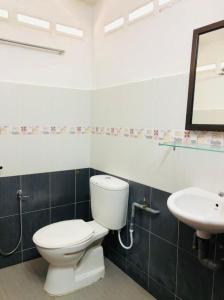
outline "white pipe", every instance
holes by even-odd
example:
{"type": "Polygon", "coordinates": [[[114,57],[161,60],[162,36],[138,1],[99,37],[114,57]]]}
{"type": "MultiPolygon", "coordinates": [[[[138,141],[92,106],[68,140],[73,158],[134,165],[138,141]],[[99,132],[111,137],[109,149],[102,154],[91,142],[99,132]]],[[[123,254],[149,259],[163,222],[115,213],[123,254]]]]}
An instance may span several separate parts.
{"type": "Polygon", "coordinates": [[[118,238],[121,245],[124,249],[129,250],[133,247],[134,240],[133,239],[133,234],[134,230],[132,229],[129,230],[130,236],[130,242],[129,246],[125,246],[122,241],[121,238],[121,230],[118,230],[118,238]]]}

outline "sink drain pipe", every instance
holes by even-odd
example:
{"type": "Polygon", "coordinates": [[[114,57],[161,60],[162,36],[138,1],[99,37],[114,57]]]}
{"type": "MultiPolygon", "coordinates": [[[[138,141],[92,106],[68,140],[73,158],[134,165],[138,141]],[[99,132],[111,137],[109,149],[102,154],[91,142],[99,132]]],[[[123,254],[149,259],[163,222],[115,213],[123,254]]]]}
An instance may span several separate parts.
{"type": "MultiPolygon", "coordinates": [[[[213,271],[217,271],[224,268],[224,260],[222,259],[217,262],[215,262],[208,258],[208,254],[207,254],[209,246],[209,240],[207,240],[200,238],[195,236],[197,240],[198,259],[201,264],[205,267],[213,271]]],[[[195,248],[194,246],[193,248],[195,248]]]]}

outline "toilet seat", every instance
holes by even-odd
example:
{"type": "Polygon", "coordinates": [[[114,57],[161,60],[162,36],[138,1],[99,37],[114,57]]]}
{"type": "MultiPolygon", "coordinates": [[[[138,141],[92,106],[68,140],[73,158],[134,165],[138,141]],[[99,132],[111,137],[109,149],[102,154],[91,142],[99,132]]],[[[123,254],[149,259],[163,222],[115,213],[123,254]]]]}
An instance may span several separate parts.
{"type": "Polygon", "coordinates": [[[82,220],[70,220],[68,221],[64,221],[52,224],[44,227],[39,230],[34,234],[33,239],[34,242],[37,246],[50,249],[53,249],[69,247],[81,244],[91,239],[94,234],[94,229],[86,222],[82,220]]]}

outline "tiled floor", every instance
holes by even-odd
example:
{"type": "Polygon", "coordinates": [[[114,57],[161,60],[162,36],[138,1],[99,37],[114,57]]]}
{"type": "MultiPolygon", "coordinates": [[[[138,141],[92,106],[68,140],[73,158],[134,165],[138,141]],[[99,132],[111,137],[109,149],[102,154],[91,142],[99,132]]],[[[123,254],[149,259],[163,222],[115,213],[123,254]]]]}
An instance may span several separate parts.
{"type": "Polygon", "coordinates": [[[0,300],[55,300],[53,299],[61,300],[139,300],[155,300],[151,295],[134,282],[134,281],[108,260],[106,260],[106,274],[104,279],[93,285],[69,295],[61,297],[50,297],[42,290],[47,269],[46,263],[41,259],[37,259],[25,263],[10,267],[0,270],[0,300]]]}

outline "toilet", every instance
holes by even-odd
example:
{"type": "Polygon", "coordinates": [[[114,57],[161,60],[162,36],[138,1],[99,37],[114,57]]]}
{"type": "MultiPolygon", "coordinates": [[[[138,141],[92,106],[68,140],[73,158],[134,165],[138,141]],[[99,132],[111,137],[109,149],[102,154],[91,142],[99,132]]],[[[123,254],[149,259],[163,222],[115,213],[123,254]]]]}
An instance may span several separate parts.
{"type": "Polygon", "coordinates": [[[95,282],[104,277],[105,271],[103,249],[101,245],[104,237],[108,234],[109,230],[118,230],[124,227],[126,224],[128,201],[129,187],[128,183],[124,181],[114,177],[106,175],[98,175],[90,178],[91,208],[93,221],[87,222],[83,220],[72,220],[59,222],[43,227],[34,234],[33,241],[41,255],[49,264],[46,280],[44,288],[47,293],[53,296],[60,296],[68,294],[74,291],[85,287],[95,282]]]}

